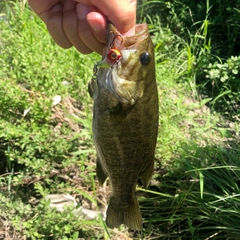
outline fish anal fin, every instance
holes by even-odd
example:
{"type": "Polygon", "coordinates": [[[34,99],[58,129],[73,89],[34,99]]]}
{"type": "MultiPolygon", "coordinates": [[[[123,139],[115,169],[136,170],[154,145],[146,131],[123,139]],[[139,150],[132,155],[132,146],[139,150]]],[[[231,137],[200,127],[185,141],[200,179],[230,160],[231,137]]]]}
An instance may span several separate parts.
{"type": "Polygon", "coordinates": [[[108,227],[113,228],[118,227],[122,224],[123,224],[133,230],[141,230],[142,228],[142,219],[138,203],[136,197],[130,201],[133,203],[126,203],[126,204],[119,202],[121,203],[116,204],[114,200],[115,196],[111,196],[110,203],[107,210],[107,214],[106,223],[108,227]]]}
{"type": "Polygon", "coordinates": [[[107,175],[104,170],[101,164],[99,157],[97,157],[96,168],[97,177],[100,185],[104,185],[103,184],[105,181],[107,177],[107,175]]]}

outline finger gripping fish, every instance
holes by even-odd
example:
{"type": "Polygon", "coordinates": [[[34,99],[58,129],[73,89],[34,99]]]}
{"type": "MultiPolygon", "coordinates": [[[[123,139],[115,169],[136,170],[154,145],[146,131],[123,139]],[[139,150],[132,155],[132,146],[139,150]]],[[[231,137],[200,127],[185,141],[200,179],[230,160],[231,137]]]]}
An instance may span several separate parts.
{"type": "Polygon", "coordinates": [[[136,25],[134,30],[135,34],[131,36],[122,36],[112,24],[108,24],[107,43],[105,47],[103,57],[101,61],[94,66],[94,75],[89,85],[89,93],[94,98],[93,123],[93,134],[97,155],[96,172],[99,181],[102,185],[108,176],[112,187],[112,193],[107,211],[106,223],[110,228],[117,227],[123,224],[134,230],[140,230],[142,227],[142,219],[137,199],[135,193],[137,183],[139,179],[145,188],[148,186],[153,173],[154,163],[154,157],[157,138],[158,126],[158,98],[155,74],[154,50],[147,24],[140,24],[136,25]]]}

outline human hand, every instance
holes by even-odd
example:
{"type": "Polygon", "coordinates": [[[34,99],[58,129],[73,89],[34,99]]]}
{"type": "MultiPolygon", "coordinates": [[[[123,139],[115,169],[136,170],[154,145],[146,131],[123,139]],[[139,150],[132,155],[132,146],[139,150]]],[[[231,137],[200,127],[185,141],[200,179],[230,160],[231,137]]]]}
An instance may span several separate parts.
{"type": "Polygon", "coordinates": [[[88,54],[94,51],[101,54],[106,41],[106,34],[107,20],[113,23],[119,31],[123,34],[129,31],[135,25],[136,11],[136,0],[29,0],[29,5],[35,12],[46,24],[49,32],[56,43],[63,48],[69,48],[73,46],[80,52],[84,54],[88,54]]]}

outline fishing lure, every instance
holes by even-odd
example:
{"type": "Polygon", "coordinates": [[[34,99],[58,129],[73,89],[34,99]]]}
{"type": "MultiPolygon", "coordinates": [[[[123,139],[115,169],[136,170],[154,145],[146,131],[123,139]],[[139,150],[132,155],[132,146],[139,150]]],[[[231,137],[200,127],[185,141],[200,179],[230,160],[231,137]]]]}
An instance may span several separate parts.
{"type": "Polygon", "coordinates": [[[121,55],[120,51],[119,51],[116,49],[110,49],[108,53],[107,54],[107,59],[111,64],[115,64],[121,57],[121,55]]]}

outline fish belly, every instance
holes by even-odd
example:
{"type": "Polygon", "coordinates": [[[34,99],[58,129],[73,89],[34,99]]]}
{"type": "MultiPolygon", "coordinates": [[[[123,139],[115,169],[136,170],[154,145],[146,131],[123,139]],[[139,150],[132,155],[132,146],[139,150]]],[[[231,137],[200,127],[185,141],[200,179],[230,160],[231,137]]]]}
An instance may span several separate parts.
{"type": "Polygon", "coordinates": [[[125,106],[117,102],[109,101],[109,97],[103,93],[95,103],[94,110],[94,117],[93,126],[94,140],[98,156],[97,161],[97,174],[100,184],[104,182],[107,176],[109,176],[112,188],[112,194],[108,208],[106,222],[109,227],[117,227],[121,224],[124,224],[132,229],[139,230],[142,226],[142,220],[137,199],[135,195],[135,189],[139,178],[145,188],[148,186],[153,172],[158,120],[158,115],[157,96],[153,95],[147,99],[142,98],[133,106],[125,106]],[[149,103],[153,102],[152,107],[149,107],[149,103]]]}

